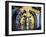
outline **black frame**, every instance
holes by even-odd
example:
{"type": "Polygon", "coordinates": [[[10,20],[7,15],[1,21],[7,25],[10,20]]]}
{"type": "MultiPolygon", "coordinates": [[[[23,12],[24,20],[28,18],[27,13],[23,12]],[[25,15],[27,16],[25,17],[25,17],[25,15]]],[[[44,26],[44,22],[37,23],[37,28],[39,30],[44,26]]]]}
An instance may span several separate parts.
{"type": "Polygon", "coordinates": [[[13,36],[24,35],[30,35],[34,34],[32,35],[37,34],[45,34],[45,3],[41,3],[35,2],[28,2],[16,1],[5,1],[5,36],[13,36]],[[9,4],[10,2],[13,3],[11,2],[16,3],[24,3],[35,4],[40,4],[44,5],[44,32],[42,33],[34,33],[22,34],[17,34],[9,35],[9,30],[8,32],[9,28],[9,27],[8,23],[9,24],[8,22],[9,18],[8,20],[9,16],[9,4]]]}

